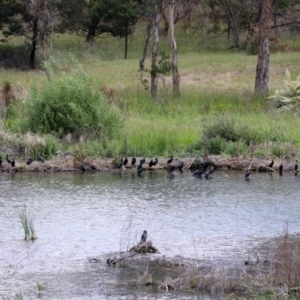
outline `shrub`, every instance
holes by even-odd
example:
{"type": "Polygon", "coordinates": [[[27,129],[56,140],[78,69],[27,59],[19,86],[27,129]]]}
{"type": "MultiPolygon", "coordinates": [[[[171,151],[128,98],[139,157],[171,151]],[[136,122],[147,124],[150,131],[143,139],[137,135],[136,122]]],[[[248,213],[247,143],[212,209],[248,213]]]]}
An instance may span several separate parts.
{"type": "Polygon", "coordinates": [[[291,111],[297,114],[298,116],[300,113],[300,76],[298,76],[296,80],[291,80],[291,76],[288,70],[286,72],[286,77],[283,83],[283,87],[281,89],[277,89],[274,94],[275,95],[270,96],[269,98],[274,100],[275,106],[280,109],[286,111],[291,111]]]}
{"type": "Polygon", "coordinates": [[[31,132],[50,133],[54,134],[60,138],[68,134],[72,134],[73,138],[78,139],[84,137],[84,139],[110,139],[118,135],[122,124],[121,117],[119,110],[109,105],[105,98],[98,89],[94,89],[91,80],[87,74],[83,72],[82,68],[79,65],[70,75],[62,74],[62,76],[54,76],[51,68],[46,69],[51,80],[43,84],[41,89],[33,88],[28,106],[28,127],[31,132]]]}

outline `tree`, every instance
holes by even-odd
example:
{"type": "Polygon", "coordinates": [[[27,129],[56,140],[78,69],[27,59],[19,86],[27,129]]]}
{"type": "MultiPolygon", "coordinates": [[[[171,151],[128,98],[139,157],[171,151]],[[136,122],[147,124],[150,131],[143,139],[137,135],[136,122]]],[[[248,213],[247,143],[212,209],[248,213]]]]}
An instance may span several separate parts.
{"type": "Polygon", "coordinates": [[[177,60],[177,46],[174,33],[174,7],[175,3],[173,2],[176,0],[171,0],[168,6],[167,6],[169,18],[169,22],[168,34],[172,52],[172,58],[171,62],[172,66],[172,75],[173,93],[174,95],[178,95],[180,94],[179,81],[178,67],[177,60]]]}
{"type": "Polygon", "coordinates": [[[270,24],[272,8],[273,0],[262,0],[261,13],[260,27],[259,36],[259,51],[257,65],[256,69],[255,90],[257,92],[268,92],[269,68],[269,57],[270,53],[269,46],[269,42],[270,24]]]}

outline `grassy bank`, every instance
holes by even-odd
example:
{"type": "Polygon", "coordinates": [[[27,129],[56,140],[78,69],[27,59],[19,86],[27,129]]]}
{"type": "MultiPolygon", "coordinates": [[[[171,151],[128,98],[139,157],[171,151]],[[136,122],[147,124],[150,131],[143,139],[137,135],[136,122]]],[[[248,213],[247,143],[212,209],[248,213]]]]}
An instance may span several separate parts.
{"type": "MultiPolygon", "coordinates": [[[[253,95],[256,63],[257,57],[234,51],[229,51],[225,42],[217,44],[213,47],[196,35],[181,34],[178,38],[179,60],[179,70],[181,77],[181,95],[175,99],[171,94],[171,77],[161,78],[157,100],[152,100],[142,81],[150,81],[149,72],[137,72],[141,49],[141,44],[139,38],[133,38],[130,45],[128,60],[122,60],[123,40],[107,38],[92,46],[87,46],[77,37],[60,35],[56,38],[52,51],[54,69],[57,74],[61,71],[69,72],[74,65],[68,58],[69,53],[75,54],[85,71],[92,79],[94,88],[110,90],[109,103],[120,109],[124,124],[119,137],[109,141],[91,141],[82,139],[75,142],[66,139],[51,139],[51,152],[56,148],[71,151],[81,151],[87,156],[115,156],[121,153],[133,156],[164,156],[168,155],[183,156],[196,155],[212,149],[214,143],[222,143],[215,154],[230,155],[237,150],[241,153],[250,153],[250,145],[256,144],[256,155],[263,157],[299,156],[300,138],[295,130],[300,124],[299,117],[289,114],[283,114],[276,111],[272,102],[265,97],[253,95]],[[216,141],[222,135],[218,130],[214,136],[206,136],[203,142],[203,132],[206,127],[219,125],[223,115],[234,120],[233,130],[237,132],[239,127],[247,128],[246,132],[239,134],[237,140],[223,139],[216,141]]],[[[281,85],[287,68],[294,78],[300,73],[297,52],[273,52],[270,61],[270,94],[281,85]]],[[[41,83],[43,76],[41,70],[25,71],[7,69],[0,72],[0,85],[3,86],[5,81],[10,82],[17,98],[25,99],[33,85],[41,83]]],[[[14,148],[19,155],[32,155],[31,149],[25,153],[22,149],[29,147],[17,145],[12,139],[7,140],[5,136],[10,129],[4,126],[5,108],[2,104],[1,135],[2,143],[6,143],[8,148],[14,148]]],[[[43,146],[38,150],[48,156],[50,152],[45,141],[43,146]]],[[[161,49],[168,50],[167,37],[162,37],[161,49]]],[[[20,126],[14,128],[15,134],[23,135],[20,126]]],[[[146,62],[146,67],[151,66],[149,57],[146,62]]],[[[4,155],[5,147],[0,150],[4,155]]]]}

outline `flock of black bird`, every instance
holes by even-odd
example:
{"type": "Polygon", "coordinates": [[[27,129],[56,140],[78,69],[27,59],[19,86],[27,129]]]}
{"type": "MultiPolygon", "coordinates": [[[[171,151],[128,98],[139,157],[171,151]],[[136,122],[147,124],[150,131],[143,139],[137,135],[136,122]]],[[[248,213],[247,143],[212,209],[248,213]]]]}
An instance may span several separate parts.
{"type": "MultiPolygon", "coordinates": [[[[266,166],[266,170],[271,170],[272,172],[274,164],[274,160],[272,159],[270,163],[266,166]]],[[[297,159],[294,167],[294,175],[297,176],[298,176],[298,161],[297,159]]],[[[282,176],[283,174],[283,164],[281,163],[278,169],[279,175],[282,176]]],[[[245,174],[245,178],[248,179],[249,179],[249,177],[251,173],[250,167],[249,167],[246,172],[245,174]]]]}
{"type": "MultiPolygon", "coordinates": [[[[157,165],[158,163],[158,158],[152,159],[148,162],[147,163],[145,158],[142,158],[136,168],[138,176],[139,174],[140,176],[145,169],[144,166],[148,164],[148,168],[150,168],[157,165]]],[[[167,168],[168,174],[173,175],[175,171],[177,171],[182,172],[184,164],[181,160],[177,165],[171,165],[172,161],[173,161],[173,157],[172,157],[167,160],[168,167],[167,168]]],[[[128,164],[128,160],[127,156],[124,160],[122,157],[117,165],[118,170],[119,169],[125,168],[128,164]]],[[[131,161],[131,167],[135,167],[137,161],[135,157],[133,157],[131,161]]]]}
{"type": "MultiPolygon", "coordinates": [[[[8,157],[10,156],[6,155],[6,159],[7,163],[9,163],[13,169],[15,166],[15,160],[8,157]]],[[[45,159],[41,156],[39,156],[37,161],[44,163],[45,161],[45,159]]],[[[31,158],[30,158],[26,161],[26,165],[30,165],[34,160],[31,158]]],[[[1,166],[3,161],[1,155],[0,158],[0,166],[1,166]]]]}

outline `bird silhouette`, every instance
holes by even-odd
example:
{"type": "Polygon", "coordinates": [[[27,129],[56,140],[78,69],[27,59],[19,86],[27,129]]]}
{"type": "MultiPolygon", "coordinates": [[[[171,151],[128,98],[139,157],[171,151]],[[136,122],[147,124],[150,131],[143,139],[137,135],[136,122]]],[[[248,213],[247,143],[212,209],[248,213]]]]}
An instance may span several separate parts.
{"type": "Polygon", "coordinates": [[[184,164],[182,161],[180,162],[179,163],[177,166],[174,167],[179,171],[182,172],[182,171],[184,164]]]}
{"type": "Polygon", "coordinates": [[[134,156],[131,161],[131,165],[134,166],[136,162],[136,158],[134,156]]]}
{"type": "Polygon", "coordinates": [[[121,159],[117,167],[117,168],[121,169],[123,165],[123,158],[121,158],[121,159]]]}
{"type": "Polygon", "coordinates": [[[143,164],[146,162],[145,158],[144,158],[139,161],[143,164]]]}
{"type": "Polygon", "coordinates": [[[211,175],[214,171],[215,170],[213,165],[209,170],[205,172],[205,178],[208,179],[209,179],[209,175],[211,175]]]}
{"type": "Polygon", "coordinates": [[[137,174],[139,175],[143,172],[144,168],[143,170],[143,165],[141,162],[138,166],[137,170],[137,174]]]}
{"type": "Polygon", "coordinates": [[[294,167],[294,171],[296,177],[298,174],[298,161],[297,159],[294,167]]]}
{"type": "Polygon", "coordinates": [[[15,160],[12,160],[11,162],[11,166],[14,167],[15,165],[15,160]]]}
{"type": "Polygon", "coordinates": [[[268,165],[267,167],[272,168],[274,164],[274,160],[272,160],[268,165]]]}
{"type": "Polygon", "coordinates": [[[197,177],[198,178],[202,178],[202,174],[204,173],[204,169],[202,167],[201,169],[197,169],[193,174],[193,176],[197,177]]]}
{"type": "Polygon", "coordinates": [[[245,178],[248,179],[251,173],[251,170],[249,169],[248,168],[245,174],[245,178]]]}
{"type": "Polygon", "coordinates": [[[171,158],[167,160],[167,163],[170,164],[173,160],[173,155],[171,158]]]}
{"type": "Polygon", "coordinates": [[[147,238],[147,232],[148,231],[144,230],[142,235],[141,238],[141,242],[146,242],[147,238]]]}
{"type": "Polygon", "coordinates": [[[40,155],[39,154],[38,161],[44,163],[45,163],[45,161],[44,157],[43,157],[40,155]]]}
{"type": "Polygon", "coordinates": [[[80,164],[80,168],[81,172],[85,172],[86,170],[86,168],[84,164],[80,164]]]}
{"type": "Polygon", "coordinates": [[[126,157],[124,160],[123,165],[126,166],[128,162],[128,158],[126,157]]]}
{"type": "Polygon", "coordinates": [[[279,175],[283,175],[283,167],[282,162],[279,167],[279,175]]]}
{"type": "Polygon", "coordinates": [[[151,159],[149,163],[149,167],[152,167],[154,163],[152,159],[151,159]]]}
{"type": "Polygon", "coordinates": [[[158,159],[156,157],[155,160],[153,162],[153,166],[154,166],[158,163],[158,159]]]}
{"type": "Polygon", "coordinates": [[[1,167],[3,160],[2,162],[2,157],[0,155],[0,165],[1,167]]]}
{"type": "Polygon", "coordinates": [[[6,155],[6,159],[9,164],[13,163],[12,162],[9,158],[8,155],[6,155]]]}
{"type": "Polygon", "coordinates": [[[26,165],[30,165],[33,161],[33,159],[31,158],[29,158],[26,163],[26,165]]]}

